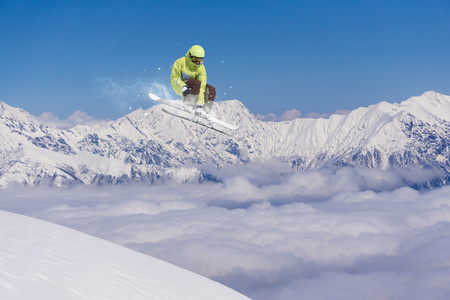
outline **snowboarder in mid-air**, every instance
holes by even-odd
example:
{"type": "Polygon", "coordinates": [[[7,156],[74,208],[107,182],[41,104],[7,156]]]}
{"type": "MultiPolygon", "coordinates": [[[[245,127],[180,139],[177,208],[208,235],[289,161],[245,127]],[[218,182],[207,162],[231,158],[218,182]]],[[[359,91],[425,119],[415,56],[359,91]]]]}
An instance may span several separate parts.
{"type": "Polygon", "coordinates": [[[216,94],[215,88],[207,83],[207,78],[205,66],[203,64],[203,60],[205,56],[205,51],[200,45],[194,45],[189,50],[184,57],[182,57],[176,60],[172,67],[170,80],[173,88],[176,93],[182,96],[185,104],[188,108],[195,110],[196,113],[208,116],[211,112],[216,94]]]}
{"type": "Polygon", "coordinates": [[[150,90],[148,95],[153,100],[175,109],[177,111],[170,111],[163,107],[162,111],[167,114],[174,116],[178,118],[192,122],[228,136],[233,137],[235,136],[215,126],[218,125],[230,130],[238,130],[238,126],[231,124],[217,118],[211,113],[216,94],[215,88],[207,83],[206,71],[203,62],[205,51],[200,45],[194,45],[189,50],[185,56],[176,60],[173,65],[171,75],[171,84],[175,92],[183,97],[183,105],[166,100],[154,94],[150,90]]]}

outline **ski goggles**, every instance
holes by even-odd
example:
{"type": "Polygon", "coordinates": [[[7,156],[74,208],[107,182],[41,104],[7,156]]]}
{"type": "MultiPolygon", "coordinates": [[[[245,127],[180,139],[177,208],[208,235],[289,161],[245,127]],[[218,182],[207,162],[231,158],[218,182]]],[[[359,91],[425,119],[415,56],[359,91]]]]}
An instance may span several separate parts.
{"type": "Polygon", "coordinates": [[[193,56],[191,57],[193,62],[198,65],[199,64],[201,64],[203,62],[204,58],[202,57],[197,57],[193,56]]]}

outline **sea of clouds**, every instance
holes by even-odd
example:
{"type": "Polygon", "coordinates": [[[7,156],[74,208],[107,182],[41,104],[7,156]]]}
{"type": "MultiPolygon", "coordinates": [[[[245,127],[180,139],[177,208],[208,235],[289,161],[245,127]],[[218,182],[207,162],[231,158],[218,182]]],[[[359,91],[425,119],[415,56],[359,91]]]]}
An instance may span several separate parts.
{"type": "Polygon", "coordinates": [[[77,186],[69,189],[44,187],[26,188],[11,188],[0,191],[0,209],[31,216],[67,226],[114,242],[172,263],[218,281],[256,300],[291,299],[450,299],[450,187],[419,191],[408,187],[405,182],[421,183],[431,179],[436,175],[432,170],[410,169],[390,170],[346,168],[336,168],[292,173],[288,167],[279,162],[266,162],[239,166],[228,166],[220,169],[204,166],[204,171],[212,174],[219,182],[178,184],[170,181],[150,186],[139,185],[96,187],[77,186]]]}

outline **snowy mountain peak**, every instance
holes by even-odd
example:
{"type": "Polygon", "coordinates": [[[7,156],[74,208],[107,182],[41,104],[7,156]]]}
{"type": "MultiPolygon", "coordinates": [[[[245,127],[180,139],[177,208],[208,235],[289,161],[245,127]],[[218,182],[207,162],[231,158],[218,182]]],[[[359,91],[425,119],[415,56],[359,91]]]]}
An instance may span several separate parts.
{"type": "Polygon", "coordinates": [[[436,92],[431,91],[425,93],[422,95],[417,97],[413,97],[401,103],[400,107],[409,113],[416,116],[427,120],[434,123],[434,122],[439,121],[438,119],[444,120],[450,122],[450,97],[436,92]]]}
{"type": "Polygon", "coordinates": [[[0,101],[0,117],[5,118],[13,118],[17,120],[23,120],[31,118],[36,118],[32,116],[32,115],[20,108],[15,108],[5,103],[0,101]]]}

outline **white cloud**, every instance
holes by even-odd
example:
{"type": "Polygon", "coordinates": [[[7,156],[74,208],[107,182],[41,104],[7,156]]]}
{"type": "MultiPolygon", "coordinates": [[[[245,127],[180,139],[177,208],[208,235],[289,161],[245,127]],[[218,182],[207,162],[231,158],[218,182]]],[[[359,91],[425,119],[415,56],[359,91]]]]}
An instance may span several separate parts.
{"type": "Polygon", "coordinates": [[[270,113],[267,115],[257,114],[256,117],[257,119],[268,122],[273,121],[277,121],[278,119],[278,118],[274,113],[270,113]]]}
{"type": "MultiPolygon", "coordinates": [[[[256,116],[257,119],[268,122],[270,121],[277,122],[286,121],[290,121],[299,118],[303,117],[302,112],[296,109],[294,109],[283,112],[280,117],[273,113],[270,113],[266,115],[258,114],[256,116]]],[[[346,115],[350,113],[352,111],[345,109],[340,109],[330,113],[314,113],[316,112],[309,113],[304,116],[306,118],[315,118],[313,119],[320,118],[328,118],[333,115],[346,115]]]]}
{"type": "Polygon", "coordinates": [[[346,115],[350,113],[352,111],[345,109],[340,109],[330,113],[320,113],[312,112],[307,114],[306,117],[307,118],[313,118],[315,119],[320,118],[324,118],[326,119],[333,115],[346,115]]]}
{"type": "Polygon", "coordinates": [[[37,118],[44,124],[62,129],[72,127],[79,124],[92,124],[104,122],[108,120],[98,120],[84,112],[80,111],[75,111],[66,119],[61,120],[59,117],[50,112],[44,112],[37,118]]]}
{"type": "Polygon", "coordinates": [[[263,121],[273,121],[277,122],[284,121],[290,121],[300,117],[302,115],[300,110],[295,109],[291,109],[293,110],[289,110],[282,113],[281,116],[278,116],[273,113],[269,113],[268,115],[263,115],[259,114],[255,117],[263,121]]]}
{"type": "Polygon", "coordinates": [[[300,117],[302,112],[296,109],[292,109],[292,110],[285,111],[280,117],[280,121],[288,121],[293,120],[300,117]]]}
{"type": "Polygon", "coordinates": [[[172,182],[150,186],[140,185],[97,188],[79,186],[71,189],[38,188],[28,189],[9,189],[0,191],[0,208],[52,221],[110,240],[210,277],[243,292],[254,299],[329,299],[331,294],[333,299],[387,299],[392,298],[423,299],[422,295],[431,295],[433,299],[444,299],[450,292],[450,254],[447,249],[450,245],[450,186],[421,192],[405,186],[404,182],[414,175],[425,180],[432,178],[432,174],[413,169],[408,171],[346,168],[287,173],[280,161],[208,170],[222,182],[216,183],[178,185],[172,182]]]}

